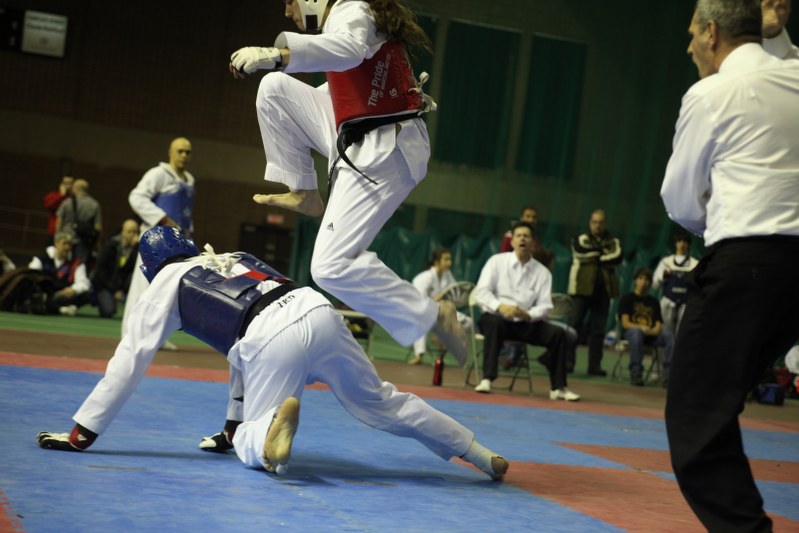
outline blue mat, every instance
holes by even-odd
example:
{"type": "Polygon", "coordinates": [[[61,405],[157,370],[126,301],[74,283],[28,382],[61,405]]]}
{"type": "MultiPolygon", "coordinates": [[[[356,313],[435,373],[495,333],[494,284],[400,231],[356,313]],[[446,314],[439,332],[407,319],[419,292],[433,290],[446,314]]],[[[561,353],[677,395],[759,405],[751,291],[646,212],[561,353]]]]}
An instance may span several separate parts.
{"type": "MultiPolygon", "coordinates": [[[[288,476],[278,478],[244,467],[234,454],[216,455],[197,449],[200,437],[218,432],[225,417],[226,385],[147,377],[106,433],[84,454],[41,450],[33,439],[42,430],[65,432],[72,428],[71,416],[100,377],[96,374],[17,367],[0,366],[0,425],[7,440],[0,458],[0,487],[26,531],[269,531],[280,528],[289,531],[529,531],[534,523],[534,531],[621,531],[610,525],[507,484],[493,483],[481,474],[454,462],[443,462],[418,443],[370,429],[349,416],[327,391],[309,390],[304,393],[301,420],[288,476]]],[[[515,461],[621,468],[625,466],[557,445],[561,442],[667,450],[663,421],[625,417],[447,401],[429,402],[471,428],[480,441],[515,461]]],[[[749,457],[799,461],[799,440],[794,433],[747,431],[745,435],[749,457]]],[[[771,511],[799,521],[799,484],[759,483],[771,511]]]]}

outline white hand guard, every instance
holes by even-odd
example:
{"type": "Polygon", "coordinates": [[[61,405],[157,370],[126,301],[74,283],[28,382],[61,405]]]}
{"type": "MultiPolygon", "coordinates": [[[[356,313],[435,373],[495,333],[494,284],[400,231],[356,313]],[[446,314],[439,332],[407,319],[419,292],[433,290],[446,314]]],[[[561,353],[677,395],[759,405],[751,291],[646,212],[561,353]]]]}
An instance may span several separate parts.
{"type": "Polygon", "coordinates": [[[272,47],[246,47],[238,50],[231,55],[231,65],[242,73],[250,74],[258,70],[271,70],[281,65],[282,59],[279,49],[272,47]]]}

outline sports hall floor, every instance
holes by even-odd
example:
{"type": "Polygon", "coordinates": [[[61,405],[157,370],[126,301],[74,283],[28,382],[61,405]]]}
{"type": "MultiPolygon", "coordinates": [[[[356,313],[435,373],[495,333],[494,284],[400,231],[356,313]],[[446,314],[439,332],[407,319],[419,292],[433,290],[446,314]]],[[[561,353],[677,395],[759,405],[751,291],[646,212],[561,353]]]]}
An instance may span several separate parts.
{"type": "MultiPolygon", "coordinates": [[[[410,367],[403,363],[406,352],[378,331],[371,351],[381,377],[417,394],[471,428],[481,442],[512,460],[506,482],[497,484],[458,460],[443,462],[418,443],[370,429],[348,416],[325,388],[309,387],[303,395],[300,425],[288,474],[278,478],[243,467],[234,454],[214,455],[196,448],[201,437],[219,431],[224,419],[227,371],[224,358],[181,333],[173,337],[181,351],[159,352],[147,377],[106,433],[83,454],[41,450],[33,440],[40,430],[67,432],[72,426],[71,416],[99,378],[116,344],[120,321],[98,319],[87,306],[74,317],[43,317],[0,313],[0,425],[3,437],[0,455],[0,532],[94,531],[396,531],[687,532],[703,530],[682,499],[670,470],[663,420],[664,390],[653,385],[641,389],[607,379],[582,376],[585,354],[581,348],[577,373],[570,377],[570,388],[583,395],[580,403],[550,402],[544,369],[535,363],[534,394],[529,396],[523,382],[512,391],[480,395],[463,386],[464,373],[448,360],[443,387],[431,387],[432,366],[410,367]]],[[[742,419],[746,448],[777,532],[799,531],[799,400],[789,400],[783,407],[748,404],[742,419]]],[[[615,355],[606,353],[604,365],[610,371],[615,355]]]]}

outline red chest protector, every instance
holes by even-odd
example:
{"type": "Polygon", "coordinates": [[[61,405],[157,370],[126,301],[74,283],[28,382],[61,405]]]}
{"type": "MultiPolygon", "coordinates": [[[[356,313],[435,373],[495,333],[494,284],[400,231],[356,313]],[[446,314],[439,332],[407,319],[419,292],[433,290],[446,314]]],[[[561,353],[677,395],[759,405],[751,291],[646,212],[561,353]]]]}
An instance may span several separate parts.
{"type": "Polygon", "coordinates": [[[381,117],[402,114],[420,110],[424,107],[421,92],[412,90],[418,88],[410,63],[405,45],[397,41],[386,41],[372,58],[365,60],[358,66],[343,72],[327,72],[326,74],[333,105],[337,131],[340,131],[341,125],[350,121],[373,117],[381,117]]]}

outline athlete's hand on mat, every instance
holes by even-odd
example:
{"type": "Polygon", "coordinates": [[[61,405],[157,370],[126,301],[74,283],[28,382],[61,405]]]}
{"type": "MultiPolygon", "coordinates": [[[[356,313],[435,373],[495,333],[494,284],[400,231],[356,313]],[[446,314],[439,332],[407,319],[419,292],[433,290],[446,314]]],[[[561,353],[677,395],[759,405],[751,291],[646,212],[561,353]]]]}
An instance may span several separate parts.
{"type": "Polygon", "coordinates": [[[59,433],[41,432],[37,435],[36,440],[40,447],[47,449],[52,449],[64,451],[71,451],[80,452],[82,450],[72,445],[69,441],[70,433],[59,433]]]}
{"type": "Polygon", "coordinates": [[[229,443],[224,433],[220,432],[209,437],[205,437],[204,436],[198,447],[204,451],[219,453],[223,453],[233,448],[233,445],[229,443]]]}
{"type": "Polygon", "coordinates": [[[273,47],[246,47],[238,50],[231,55],[230,68],[235,77],[243,77],[243,74],[251,74],[257,70],[271,70],[276,68],[282,61],[280,50],[273,47]]]}

